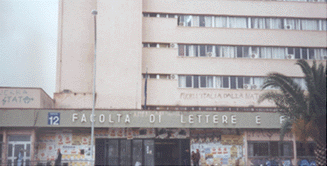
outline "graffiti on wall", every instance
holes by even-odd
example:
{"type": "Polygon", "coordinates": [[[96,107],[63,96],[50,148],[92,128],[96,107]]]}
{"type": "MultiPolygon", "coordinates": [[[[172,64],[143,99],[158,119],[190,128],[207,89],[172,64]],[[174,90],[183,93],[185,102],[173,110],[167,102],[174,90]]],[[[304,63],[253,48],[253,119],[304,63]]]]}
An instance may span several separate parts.
{"type": "Polygon", "coordinates": [[[18,103],[18,104],[22,103],[27,104],[31,103],[34,99],[33,97],[29,95],[29,94],[26,90],[22,89],[0,89],[0,93],[1,105],[3,105],[3,106],[10,103],[18,103]]]}

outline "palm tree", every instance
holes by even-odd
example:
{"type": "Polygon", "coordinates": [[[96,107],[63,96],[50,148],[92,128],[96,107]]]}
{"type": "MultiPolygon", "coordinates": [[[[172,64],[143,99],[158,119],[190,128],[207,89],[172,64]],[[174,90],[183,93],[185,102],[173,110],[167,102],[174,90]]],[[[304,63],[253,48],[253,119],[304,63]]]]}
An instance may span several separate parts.
{"type": "Polygon", "coordinates": [[[260,103],[265,100],[273,101],[279,109],[281,114],[287,117],[280,130],[281,140],[283,140],[285,133],[292,131],[295,135],[297,139],[306,142],[306,139],[310,137],[315,141],[316,145],[315,152],[316,164],[322,166],[327,165],[326,154],[326,135],[326,113],[327,101],[326,103],[327,91],[327,72],[326,68],[321,63],[317,68],[315,60],[310,68],[309,64],[303,60],[298,60],[296,64],[300,66],[306,78],[304,78],[307,90],[302,90],[300,86],[291,78],[278,73],[270,73],[262,86],[262,90],[268,87],[273,87],[280,90],[274,91],[267,91],[261,95],[258,101],[260,103]]]}

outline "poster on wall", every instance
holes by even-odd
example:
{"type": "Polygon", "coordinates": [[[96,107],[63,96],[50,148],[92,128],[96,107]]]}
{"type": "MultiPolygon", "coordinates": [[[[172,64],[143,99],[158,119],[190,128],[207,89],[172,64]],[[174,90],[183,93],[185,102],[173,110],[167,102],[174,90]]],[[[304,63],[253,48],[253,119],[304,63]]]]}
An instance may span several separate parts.
{"type": "Polygon", "coordinates": [[[64,133],[63,135],[64,145],[71,145],[72,143],[72,133],[64,133]]]}
{"type": "Polygon", "coordinates": [[[155,136],[155,130],[152,128],[141,128],[137,129],[132,129],[133,134],[133,138],[154,138],[155,136]]]}
{"type": "Polygon", "coordinates": [[[200,161],[200,165],[205,166],[220,166],[224,165],[225,166],[244,165],[243,144],[242,137],[237,135],[233,136],[222,135],[221,137],[222,138],[216,137],[220,139],[216,139],[213,137],[209,137],[191,138],[191,151],[197,152],[196,151],[196,149],[199,149],[200,155],[201,156],[200,161]],[[241,146],[237,144],[242,143],[241,146]]]}
{"type": "Polygon", "coordinates": [[[109,137],[109,133],[108,129],[96,129],[94,133],[95,137],[98,138],[108,138],[109,137]]]}
{"type": "Polygon", "coordinates": [[[190,136],[190,130],[188,129],[170,129],[163,128],[159,129],[155,129],[157,130],[157,134],[156,138],[165,139],[176,139],[189,138],[190,136]]]}
{"type": "Polygon", "coordinates": [[[55,137],[56,139],[55,133],[51,134],[40,134],[39,139],[38,141],[41,142],[55,142],[55,137]]]}
{"type": "Polygon", "coordinates": [[[73,133],[72,136],[72,145],[90,145],[91,143],[90,137],[91,138],[89,133],[73,133]]]}

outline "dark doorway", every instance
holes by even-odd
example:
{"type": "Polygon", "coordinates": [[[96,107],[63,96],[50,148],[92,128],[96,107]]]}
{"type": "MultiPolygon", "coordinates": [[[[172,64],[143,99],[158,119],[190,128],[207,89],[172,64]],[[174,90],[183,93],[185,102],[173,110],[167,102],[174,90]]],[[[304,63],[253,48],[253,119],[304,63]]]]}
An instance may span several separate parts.
{"type": "Polygon", "coordinates": [[[154,166],[154,140],[144,139],[126,140],[128,139],[96,139],[96,143],[95,166],[128,166],[133,165],[142,166],[140,165],[149,166],[154,166]]]}
{"type": "Polygon", "coordinates": [[[189,149],[190,144],[189,139],[166,139],[164,140],[155,140],[155,165],[158,166],[179,166],[184,165],[189,163],[186,162],[190,161],[190,157],[189,153],[185,153],[186,149],[190,150],[189,149]]]}

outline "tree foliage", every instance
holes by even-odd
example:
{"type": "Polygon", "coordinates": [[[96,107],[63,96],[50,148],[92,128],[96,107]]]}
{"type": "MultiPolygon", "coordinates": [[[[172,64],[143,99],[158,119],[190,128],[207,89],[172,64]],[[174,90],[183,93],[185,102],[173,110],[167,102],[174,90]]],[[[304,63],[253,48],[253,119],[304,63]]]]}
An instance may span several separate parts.
{"type": "Polygon", "coordinates": [[[299,60],[296,64],[300,66],[305,76],[305,84],[307,87],[306,91],[301,88],[292,78],[279,73],[270,73],[262,86],[262,90],[268,87],[273,87],[280,90],[274,91],[267,91],[261,95],[258,101],[260,103],[265,100],[273,101],[279,109],[282,115],[286,116],[286,120],[282,125],[280,133],[282,141],[284,136],[288,131],[292,131],[296,136],[297,139],[304,141],[310,137],[316,142],[326,145],[326,109],[327,105],[326,101],[327,85],[326,86],[327,74],[326,68],[322,63],[317,66],[315,60],[311,67],[305,60],[299,60]]]}

